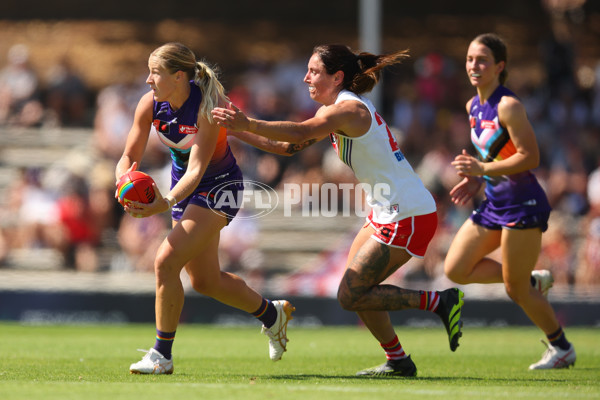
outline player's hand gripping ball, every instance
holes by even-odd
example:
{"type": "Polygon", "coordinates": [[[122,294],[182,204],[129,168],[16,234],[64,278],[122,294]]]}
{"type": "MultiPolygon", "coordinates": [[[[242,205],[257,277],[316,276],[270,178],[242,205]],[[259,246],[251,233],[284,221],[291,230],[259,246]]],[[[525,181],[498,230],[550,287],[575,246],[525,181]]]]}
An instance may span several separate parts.
{"type": "Polygon", "coordinates": [[[117,194],[119,203],[122,205],[128,204],[130,202],[151,203],[155,197],[155,193],[153,187],[154,180],[148,175],[140,171],[130,171],[123,175],[120,179],[117,185],[117,194]]]}

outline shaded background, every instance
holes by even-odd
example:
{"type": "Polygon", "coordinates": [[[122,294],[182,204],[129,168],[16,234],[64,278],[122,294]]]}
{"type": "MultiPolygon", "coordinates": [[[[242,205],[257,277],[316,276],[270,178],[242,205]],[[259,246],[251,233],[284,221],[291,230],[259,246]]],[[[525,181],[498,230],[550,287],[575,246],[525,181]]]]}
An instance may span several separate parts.
{"type": "MultiPolygon", "coordinates": [[[[143,303],[151,315],[153,284],[152,265],[154,251],[168,230],[166,215],[137,221],[124,215],[114,199],[114,165],[120,156],[137,101],[146,90],[147,58],[152,49],[168,41],[181,41],[193,49],[196,55],[220,67],[221,79],[233,101],[251,115],[266,119],[304,119],[317,110],[302,82],[312,47],[324,43],[345,43],[359,51],[359,1],[263,1],[259,2],[145,1],[141,7],[133,2],[3,1],[0,18],[0,319],[51,318],[76,304],[89,304],[77,295],[94,293],[98,303],[130,304],[131,311],[143,303]],[[128,302],[114,299],[133,294],[128,302]]],[[[456,230],[468,216],[472,207],[456,208],[449,201],[448,192],[457,180],[449,162],[463,148],[471,149],[464,104],[474,93],[464,72],[464,57],[471,38],[490,30],[504,37],[509,47],[508,85],[525,103],[540,145],[542,162],[535,172],[546,190],[554,209],[537,268],[552,269],[557,282],[549,298],[568,308],[561,315],[579,309],[578,323],[598,324],[598,288],[600,278],[600,2],[586,0],[503,1],[484,5],[476,1],[451,2],[430,0],[410,3],[382,0],[381,52],[410,48],[411,60],[384,72],[379,110],[393,130],[407,158],[436,197],[441,217],[438,232],[424,260],[413,260],[389,280],[405,287],[442,288],[453,286],[443,275],[443,257],[456,230]]],[[[222,233],[222,268],[241,274],[254,287],[269,296],[297,296],[308,301],[334,298],[348,247],[361,219],[356,217],[308,218],[298,214],[287,219],[280,208],[267,217],[255,220],[238,219],[222,233]]],[[[263,182],[281,191],[286,183],[354,183],[352,175],[336,158],[325,141],[291,158],[269,155],[229,139],[246,178],[263,182]]],[[[156,139],[150,143],[142,167],[162,185],[167,185],[169,155],[156,139]]],[[[471,298],[508,303],[501,284],[463,288],[471,298]]],[[[118,305],[100,311],[114,316],[118,305]]]]}

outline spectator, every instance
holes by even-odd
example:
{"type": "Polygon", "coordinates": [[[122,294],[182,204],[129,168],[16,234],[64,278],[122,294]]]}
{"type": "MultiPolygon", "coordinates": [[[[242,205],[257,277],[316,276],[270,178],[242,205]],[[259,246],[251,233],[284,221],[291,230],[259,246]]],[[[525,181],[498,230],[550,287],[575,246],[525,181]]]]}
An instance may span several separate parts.
{"type": "Polygon", "coordinates": [[[10,124],[26,126],[33,126],[37,125],[41,122],[44,112],[40,97],[38,76],[29,64],[29,51],[28,47],[22,44],[16,44],[9,49],[8,56],[9,63],[0,72],[0,125],[5,124],[10,124]]]}
{"type": "Polygon", "coordinates": [[[56,201],[57,226],[52,236],[54,245],[62,254],[67,268],[80,271],[93,272],[99,269],[96,247],[99,241],[99,232],[94,224],[89,200],[87,183],[82,177],[72,176],[67,182],[62,191],[63,195],[56,201]]]}
{"type": "Polygon", "coordinates": [[[58,126],[84,126],[88,125],[88,89],[80,76],[73,68],[67,57],[65,57],[56,65],[51,69],[48,84],[46,100],[46,104],[50,111],[58,126]]]}
{"type": "Polygon", "coordinates": [[[53,229],[57,222],[56,215],[56,202],[55,197],[51,191],[44,185],[43,178],[43,172],[39,169],[26,169],[24,173],[22,182],[18,184],[21,195],[18,204],[18,223],[16,233],[15,247],[25,248],[50,247],[53,242],[53,238],[54,234],[53,229]]]}

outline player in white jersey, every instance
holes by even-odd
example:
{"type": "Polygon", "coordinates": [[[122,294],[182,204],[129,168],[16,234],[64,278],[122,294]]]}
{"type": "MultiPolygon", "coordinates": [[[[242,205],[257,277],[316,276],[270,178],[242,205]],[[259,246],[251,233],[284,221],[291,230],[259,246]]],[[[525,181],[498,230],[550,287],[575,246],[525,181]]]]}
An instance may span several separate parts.
{"type": "Polygon", "coordinates": [[[437,313],[445,324],[452,352],[456,349],[461,332],[461,313],[463,293],[456,288],[440,291],[411,290],[381,283],[414,256],[422,259],[438,225],[435,202],[402,153],[389,128],[368,99],[360,95],[370,91],[378,81],[380,69],[398,63],[408,56],[406,50],[387,55],[376,55],[364,52],[356,54],[345,45],[324,45],[315,47],[308,63],[308,71],[304,79],[312,99],[322,104],[314,117],[302,122],[280,121],[266,121],[249,118],[231,103],[228,108],[214,108],[212,114],[217,123],[236,133],[237,137],[259,148],[276,153],[290,155],[324,138],[329,136],[340,159],[352,168],[357,178],[367,189],[367,200],[372,209],[366,223],[356,235],[348,256],[347,268],[338,290],[338,300],[344,309],[356,312],[385,351],[387,363],[358,372],[362,376],[415,376],[417,371],[409,355],[404,352],[389,318],[389,311],[408,309],[421,309],[437,313]]]}
{"type": "Polygon", "coordinates": [[[355,101],[363,104],[369,111],[371,123],[367,132],[358,137],[349,137],[339,133],[332,133],[330,137],[333,145],[341,160],[351,167],[360,183],[366,183],[367,195],[367,201],[373,212],[373,221],[380,224],[389,224],[410,216],[430,214],[436,211],[435,201],[402,153],[399,146],[386,123],[377,112],[369,99],[346,90],[341,90],[334,104],[339,104],[344,101],[355,101]],[[376,193],[373,189],[377,187],[386,188],[386,193],[376,193]]]}

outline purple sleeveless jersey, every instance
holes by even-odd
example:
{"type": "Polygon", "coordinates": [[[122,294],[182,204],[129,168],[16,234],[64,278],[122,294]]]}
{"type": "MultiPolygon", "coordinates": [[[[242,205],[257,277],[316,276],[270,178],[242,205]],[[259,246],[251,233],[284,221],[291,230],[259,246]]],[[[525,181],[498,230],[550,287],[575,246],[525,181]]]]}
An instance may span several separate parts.
{"type": "MultiPolygon", "coordinates": [[[[547,220],[551,209],[545,193],[533,173],[528,170],[513,175],[491,176],[483,176],[486,183],[485,193],[486,198],[479,208],[473,213],[472,218],[474,222],[492,229],[499,229],[503,227],[521,229],[540,227],[544,231],[547,227],[547,220]]],[[[514,93],[505,87],[500,85],[482,106],[478,95],[473,98],[469,115],[471,130],[471,140],[477,151],[480,159],[486,162],[501,161],[515,154],[516,149],[506,128],[500,124],[498,116],[498,104],[503,96],[517,97],[514,93]]]]}
{"type": "MultiPolygon", "coordinates": [[[[177,184],[186,171],[190,153],[197,130],[197,121],[200,104],[202,100],[202,93],[199,87],[191,80],[189,97],[178,110],[173,110],[168,102],[154,102],[152,130],[156,132],[160,140],[170,148],[172,163],[171,178],[171,189],[177,184]]],[[[243,176],[227,143],[227,138],[223,129],[220,134],[214,154],[198,186],[191,195],[176,204],[172,210],[172,218],[179,221],[188,203],[217,211],[226,216],[229,222],[234,217],[239,209],[231,202],[220,201],[218,194],[224,193],[215,189],[226,186],[228,190],[227,195],[237,199],[237,191],[243,190],[243,176]],[[213,194],[217,192],[217,197],[213,194]]]]}

